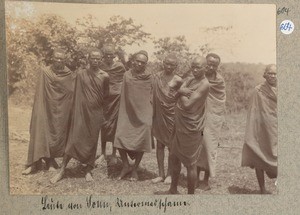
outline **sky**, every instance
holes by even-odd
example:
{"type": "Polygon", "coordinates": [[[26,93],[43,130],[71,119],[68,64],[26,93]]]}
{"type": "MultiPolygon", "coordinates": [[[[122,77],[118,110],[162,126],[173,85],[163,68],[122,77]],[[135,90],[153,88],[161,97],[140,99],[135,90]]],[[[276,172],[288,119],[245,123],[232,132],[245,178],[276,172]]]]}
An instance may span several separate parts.
{"type": "MultiPolygon", "coordinates": [[[[267,64],[272,63],[276,63],[276,6],[273,4],[85,4],[63,3],[31,2],[6,2],[6,13],[14,10],[15,15],[24,16],[31,18],[46,13],[53,13],[61,16],[71,24],[75,24],[76,19],[84,17],[90,14],[94,16],[100,25],[105,25],[111,16],[119,15],[125,18],[132,18],[136,24],[142,24],[144,31],[152,34],[155,38],[174,37],[181,35],[185,36],[191,51],[195,50],[202,45],[208,43],[213,50],[211,51],[220,55],[223,62],[233,62],[262,63],[267,64]],[[210,28],[215,28],[218,27],[219,31],[204,31],[210,28]]],[[[148,51],[151,59],[155,50],[153,42],[149,42],[138,47],[137,45],[125,48],[130,53],[143,49],[148,51]]]]}

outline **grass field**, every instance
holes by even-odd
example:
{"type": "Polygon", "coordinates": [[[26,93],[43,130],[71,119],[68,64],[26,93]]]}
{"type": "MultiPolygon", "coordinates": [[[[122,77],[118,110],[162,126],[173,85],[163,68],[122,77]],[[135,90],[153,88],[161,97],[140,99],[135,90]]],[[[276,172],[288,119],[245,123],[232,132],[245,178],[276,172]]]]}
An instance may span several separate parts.
{"type": "MultiPolygon", "coordinates": [[[[157,175],[157,165],[156,161],[155,150],[150,153],[145,154],[141,163],[139,171],[140,180],[137,182],[132,182],[126,179],[119,181],[116,179],[121,169],[121,163],[108,167],[106,162],[100,163],[93,171],[95,181],[86,183],[84,177],[84,167],[74,160],[69,163],[65,178],[61,181],[55,184],[51,184],[49,180],[56,173],[43,170],[31,175],[25,176],[21,174],[26,162],[27,156],[29,137],[29,127],[31,112],[31,107],[15,105],[10,100],[9,105],[9,129],[10,193],[14,195],[83,195],[93,194],[96,195],[152,195],[156,192],[162,190],[167,190],[169,186],[162,183],[158,184],[152,184],[150,180],[157,175]]],[[[231,114],[226,117],[227,126],[221,131],[221,137],[220,146],[218,150],[217,176],[211,180],[211,185],[212,189],[208,191],[204,191],[197,189],[195,194],[259,194],[259,189],[253,169],[240,167],[246,116],[245,111],[237,114],[231,114]]],[[[179,191],[182,195],[187,193],[186,184],[186,174],[183,170],[180,180],[179,187],[179,191]]],[[[275,184],[275,180],[266,177],[266,188],[274,194],[278,194],[275,184]]],[[[111,151],[111,144],[108,144],[108,155],[111,151]]],[[[98,155],[100,152],[100,147],[98,147],[98,155]]],[[[62,159],[57,159],[59,163],[62,159]]]]}

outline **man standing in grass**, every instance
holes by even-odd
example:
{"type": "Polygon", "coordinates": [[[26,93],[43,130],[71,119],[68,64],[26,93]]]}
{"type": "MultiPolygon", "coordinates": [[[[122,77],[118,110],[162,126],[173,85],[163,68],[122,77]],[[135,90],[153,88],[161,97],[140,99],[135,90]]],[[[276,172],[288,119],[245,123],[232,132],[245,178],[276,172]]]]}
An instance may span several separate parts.
{"type": "Polygon", "coordinates": [[[191,68],[194,77],[189,78],[183,83],[178,92],[181,94],[178,99],[175,109],[175,124],[174,131],[172,136],[171,145],[172,178],[171,186],[167,194],[176,194],[178,193],[177,189],[182,162],[187,169],[188,194],[194,194],[197,177],[197,168],[196,163],[199,158],[202,147],[202,138],[204,126],[205,114],[205,105],[209,90],[209,83],[205,76],[205,59],[201,57],[197,57],[192,61],[191,68]]]}
{"type": "MultiPolygon", "coordinates": [[[[116,54],[115,47],[111,44],[105,44],[102,50],[103,55],[103,59],[100,65],[100,69],[101,69],[108,73],[109,77],[109,96],[105,99],[104,104],[104,111],[105,121],[101,130],[101,156],[99,157],[99,161],[106,159],[106,143],[114,141],[117,123],[120,104],[120,97],[123,78],[125,71],[126,71],[124,65],[119,61],[114,61],[116,54]]],[[[109,165],[116,164],[117,162],[116,152],[116,148],[114,146],[113,149],[112,156],[109,162],[109,165]]]]}
{"type": "Polygon", "coordinates": [[[86,181],[92,181],[93,179],[91,172],[94,166],[97,147],[97,142],[100,129],[104,121],[103,108],[104,99],[108,96],[109,90],[109,77],[107,73],[99,69],[99,65],[101,58],[101,54],[100,50],[96,49],[89,52],[89,68],[80,70],[77,73],[76,85],[72,119],[68,139],[62,166],[58,174],[51,179],[51,183],[55,183],[63,178],[66,166],[72,157],[87,165],[85,176],[86,181]]]}
{"type": "Polygon", "coordinates": [[[131,172],[130,180],[134,181],[138,180],[137,169],[145,152],[151,152],[152,137],[151,135],[152,117],[153,111],[151,102],[152,79],[151,74],[146,74],[145,70],[148,60],[148,55],[146,51],[140,51],[133,56],[133,62],[132,69],[126,71],[124,75],[120,101],[120,106],[116,131],[114,143],[114,147],[118,148],[122,161],[123,168],[118,178],[119,180],[123,178],[131,172]],[[129,165],[128,156],[129,156],[136,161],[132,167],[129,165]]]}
{"type": "Polygon", "coordinates": [[[27,168],[21,173],[26,175],[36,171],[40,165],[42,159],[44,159],[49,170],[51,171],[55,170],[58,166],[54,159],[54,158],[63,156],[66,144],[73,98],[76,74],[71,72],[65,65],[66,58],[65,51],[61,49],[54,49],[52,60],[52,65],[41,69],[39,80],[37,84],[30,126],[30,138],[27,164],[27,168]]]}
{"type": "Polygon", "coordinates": [[[153,121],[152,132],[157,141],[157,145],[156,152],[159,174],[159,176],[151,180],[154,183],[164,182],[166,184],[171,184],[171,167],[170,156],[168,156],[168,160],[167,177],[165,177],[164,165],[165,145],[169,151],[170,143],[170,138],[173,131],[174,125],[174,119],[175,113],[174,109],[177,100],[175,91],[170,88],[169,84],[173,79],[175,74],[174,72],[178,64],[178,60],[175,54],[170,54],[165,57],[163,64],[163,70],[155,74],[153,82],[153,121]]]}
{"type": "Polygon", "coordinates": [[[225,89],[225,83],[223,78],[220,74],[218,70],[219,65],[221,60],[219,56],[213,53],[211,53],[206,56],[207,67],[205,75],[209,82],[210,88],[208,97],[206,101],[206,116],[203,140],[204,149],[201,152],[200,158],[197,163],[198,169],[198,178],[202,168],[205,172],[203,184],[200,184],[200,189],[207,190],[211,190],[209,183],[209,177],[215,177],[216,173],[217,150],[219,142],[219,136],[222,126],[224,122],[225,108],[225,102],[226,98],[225,89]]]}
{"type": "Polygon", "coordinates": [[[255,169],[256,175],[260,189],[261,194],[269,194],[265,187],[264,173],[265,171],[269,178],[277,178],[277,104],[277,80],[276,65],[272,64],[266,67],[264,74],[265,82],[255,87],[255,88],[248,112],[246,129],[245,140],[242,155],[242,166],[247,166],[255,169]]]}

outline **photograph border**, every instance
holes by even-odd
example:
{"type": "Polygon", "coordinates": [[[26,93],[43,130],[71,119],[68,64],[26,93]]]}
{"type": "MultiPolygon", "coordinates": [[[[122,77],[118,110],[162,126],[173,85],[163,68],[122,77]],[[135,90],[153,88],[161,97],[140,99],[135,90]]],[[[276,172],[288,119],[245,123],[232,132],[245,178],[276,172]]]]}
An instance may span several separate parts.
{"type": "MultiPolygon", "coordinates": [[[[300,4],[293,0],[285,1],[260,1],[256,0],[242,1],[139,1],[93,1],[89,0],[83,1],[61,1],[51,1],[51,2],[74,3],[119,3],[123,4],[132,3],[196,3],[267,4],[276,4],[277,9],[285,7],[290,9],[289,14],[277,14],[277,23],[276,27],[277,47],[278,91],[278,152],[279,156],[278,161],[278,167],[279,171],[278,180],[278,194],[274,195],[194,195],[164,196],[160,197],[154,196],[93,196],[96,199],[114,204],[118,198],[124,198],[131,201],[143,200],[144,201],[152,201],[158,199],[175,202],[182,202],[181,206],[164,208],[162,203],[161,208],[155,207],[140,207],[106,208],[71,210],[73,211],[55,209],[51,210],[43,210],[42,199],[46,196],[13,196],[9,194],[8,123],[7,74],[5,40],[5,24],[4,1],[0,1],[0,44],[0,85],[1,89],[0,98],[0,106],[1,110],[0,115],[1,123],[0,136],[1,148],[0,159],[1,191],[0,204],[3,214],[37,214],[44,213],[49,214],[56,213],[65,214],[69,213],[114,214],[149,214],[153,213],[176,214],[182,213],[187,214],[275,214],[293,214],[300,209],[299,199],[300,187],[299,183],[300,173],[300,148],[298,142],[299,127],[300,117],[298,113],[300,105],[300,70],[299,66],[300,46],[300,32],[298,29],[300,22],[298,16],[300,13],[300,4]],[[279,26],[282,21],[287,19],[292,20],[295,26],[294,32],[290,35],[286,35],[280,32],[279,26]]],[[[72,202],[85,202],[87,196],[48,196],[49,199],[53,198],[54,202],[59,202],[65,204],[72,202]]]]}

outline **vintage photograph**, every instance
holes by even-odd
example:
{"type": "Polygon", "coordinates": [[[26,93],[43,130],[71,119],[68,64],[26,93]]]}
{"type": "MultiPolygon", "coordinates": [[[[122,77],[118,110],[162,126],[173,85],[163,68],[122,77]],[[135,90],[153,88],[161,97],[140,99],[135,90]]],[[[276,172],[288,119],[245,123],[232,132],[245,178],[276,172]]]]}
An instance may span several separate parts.
{"type": "Polygon", "coordinates": [[[97,4],[5,1],[8,98],[9,158],[9,186],[11,195],[165,195],[184,194],[207,195],[224,194],[277,194],[277,85],[276,62],[276,5],[272,4],[97,4]]]}

